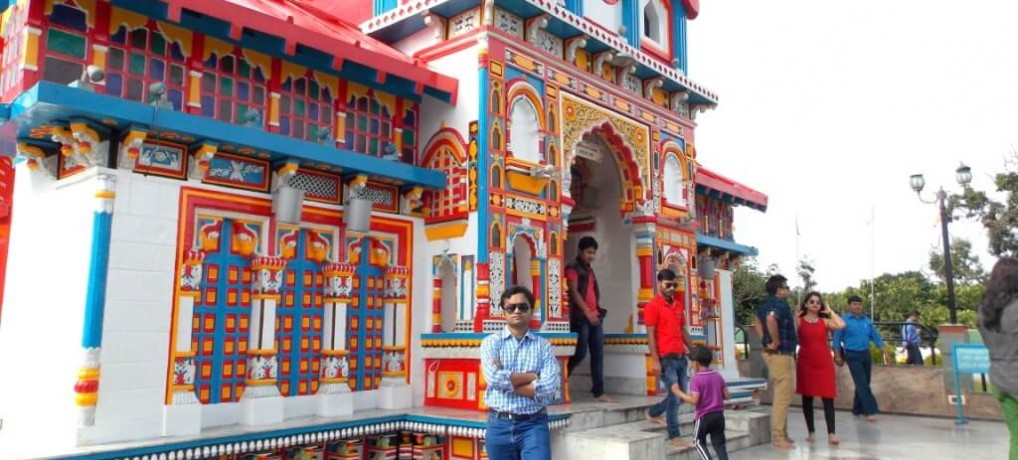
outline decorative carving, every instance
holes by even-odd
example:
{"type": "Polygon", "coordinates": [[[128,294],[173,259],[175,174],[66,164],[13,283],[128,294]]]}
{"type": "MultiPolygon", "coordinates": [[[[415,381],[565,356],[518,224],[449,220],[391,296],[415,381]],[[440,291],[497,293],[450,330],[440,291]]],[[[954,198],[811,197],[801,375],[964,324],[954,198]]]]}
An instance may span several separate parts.
{"type": "Polygon", "coordinates": [[[622,86],[627,90],[631,91],[639,95],[649,96],[650,93],[643,94],[642,81],[639,77],[634,74],[627,72],[622,72],[621,77],[622,82],[622,86]]]}
{"type": "Polygon", "coordinates": [[[348,358],[344,355],[327,355],[322,357],[322,367],[321,376],[325,379],[331,380],[346,379],[349,377],[349,367],[348,358]]]}
{"type": "Polygon", "coordinates": [[[422,14],[422,18],[426,27],[430,27],[434,26],[435,29],[433,38],[439,40],[444,39],[446,24],[446,20],[439,15],[432,14],[430,11],[426,11],[422,14]]]}
{"type": "Polygon", "coordinates": [[[491,307],[490,316],[502,316],[501,302],[501,296],[505,289],[504,280],[504,275],[505,265],[503,253],[498,251],[491,251],[489,255],[489,287],[491,307]]]}
{"type": "Polygon", "coordinates": [[[451,38],[464,34],[475,28],[479,25],[479,19],[480,8],[475,8],[452,17],[449,21],[449,27],[448,36],[451,38]]]}
{"type": "Polygon", "coordinates": [[[190,164],[189,178],[200,180],[205,178],[212,160],[218,149],[218,144],[206,141],[201,144],[195,151],[193,160],[190,164]]]}
{"type": "Polygon", "coordinates": [[[283,270],[286,265],[286,260],[280,257],[258,257],[252,260],[252,269],[254,273],[254,278],[252,287],[256,294],[278,294],[283,282],[283,270]]]}
{"type": "Polygon", "coordinates": [[[614,52],[609,50],[610,51],[605,51],[595,54],[593,63],[592,72],[596,75],[600,76],[604,74],[602,74],[603,65],[611,61],[614,57],[614,52]]]}
{"type": "Polygon", "coordinates": [[[587,44],[587,36],[582,35],[564,40],[566,49],[565,60],[570,63],[575,63],[577,51],[580,49],[585,48],[587,44]]]}
{"type": "Polygon", "coordinates": [[[325,263],[322,268],[325,278],[325,282],[324,293],[327,298],[348,299],[352,291],[352,276],[354,269],[353,265],[345,263],[325,263]]]}
{"type": "Polygon", "coordinates": [[[181,266],[180,281],[180,290],[187,292],[195,292],[199,291],[203,275],[203,263],[206,256],[205,252],[198,250],[190,250],[185,252],[184,257],[184,261],[181,266]]]}
{"type": "Polygon", "coordinates": [[[654,90],[662,87],[664,82],[664,78],[659,76],[657,77],[649,78],[643,81],[643,92],[644,96],[648,98],[652,98],[654,90]]]}
{"type": "Polygon", "coordinates": [[[547,204],[512,196],[506,196],[504,202],[506,208],[515,210],[519,212],[540,215],[544,215],[548,212],[547,204]]]}
{"type": "Polygon", "coordinates": [[[401,374],[404,370],[404,355],[403,350],[399,349],[383,352],[383,371],[390,374],[401,374]]]}
{"type": "Polygon", "coordinates": [[[495,8],[495,18],[494,16],[495,27],[502,30],[511,35],[519,39],[523,39],[524,22],[522,18],[508,11],[501,8],[495,8]]]}
{"type": "Polygon", "coordinates": [[[423,202],[422,198],[423,194],[423,188],[419,186],[409,188],[404,195],[404,211],[407,213],[418,211],[423,206],[423,202]]]}
{"type": "Polygon", "coordinates": [[[55,159],[48,159],[46,153],[42,147],[27,142],[21,141],[17,143],[17,155],[27,159],[27,165],[30,170],[40,172],[45,174],[51,178],[56,178],[57,174],[55,166],[56,164],[55,159]]]}
{"type": "Polygon", "coordinates": [[[248,370],[247,379],[258,381],[272,379],[276,379],[278,367],[276,355],[272,354],[263,355],[259,354],[248,357],[248,370]]]}
{"type": "Polygon", "coordinates": [[[552,318],[561,317],[561,309],[562,305],[561,296],[562,292],[561,283],[561,264],[559,259],[555,258],[548,259],[548,288],[547,288],[549,300],[549,316],[552,318]]]}
{"type": "Polygon", "coordinates": [[[173,381],[173,385],[182,386],[190,386],[194,384],[196,371],[195,358],[190,356],[177,356],[174,361],[173,381]]]}

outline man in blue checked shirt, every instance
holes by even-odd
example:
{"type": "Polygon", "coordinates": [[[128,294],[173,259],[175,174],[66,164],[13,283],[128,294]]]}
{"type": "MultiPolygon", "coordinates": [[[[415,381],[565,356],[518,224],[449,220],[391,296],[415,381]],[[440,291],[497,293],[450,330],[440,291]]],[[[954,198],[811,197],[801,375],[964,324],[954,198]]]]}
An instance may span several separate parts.
{"type": "Polygon", "coordinates": [[[482,368],[487,386],[484,399],[490,410],[485,440],[489,460],[551,460],[549,422],[545,405],[557,399],[560,388],[561,370],[549,342],[533,333],[529,329],[535,299],[530,290],[522,286],[515,286],[506,291],[500,299],[506,320],[506,328],[485,338],[481,345],[482,368]]]}
{"type": "Polygon", "coordinates": [[[917,310],[913,310],[909,314],[906,320],[906,324],[902,326],[903,348],[904,346],[907,356],[906,365],[915,365],[924,366],[924,361],[921,352],[921,338],[918,325],[919,323],[920,314],[917,310]]]}
{"type": "Polygon", "coordinates": [[[870,353],[870,344],[871,340],[883,353],[884,365],[889,364],[890,359],[881,336],[870,319],[862,314],[863,304],[861,297],[854,295],[848,298],[850,314],[842,316],[847,326],[843,329],[835,332],[833,338],[833,346],[836,351],[841,349],[842,353],[836,353],[835,363],[840,366],[847,362],[855,385],[854,399],[852,412],[855,417],[865,417],[867,421],[873,422],[877,420],[876,415],[879,411],[878,403],[870,388],[872,369],[872,359],[870,353]]]}

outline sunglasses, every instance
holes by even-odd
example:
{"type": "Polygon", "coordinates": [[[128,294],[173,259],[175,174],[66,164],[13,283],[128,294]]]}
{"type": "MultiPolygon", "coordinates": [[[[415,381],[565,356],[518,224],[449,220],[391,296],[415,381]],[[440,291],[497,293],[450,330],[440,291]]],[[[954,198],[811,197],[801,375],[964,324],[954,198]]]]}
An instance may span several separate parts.
{"type": "Polygon", "coordinates": [[[511,303],[506,305],[504,309],[505,313],[512,313],[517,312],[522,313],[526,313],[530,311],[531,307],[528,303],[522,302],[524,303],[511,303]]]}
{"type": "Polygon", "coordinates": [[[673,282],[666,282],[664,283],[663,284],[664,288],[668,289],[677,287],[677,283],[673,282]]]}
{"type": "Polygon", "coordinates": [[[812,299],[807,302],[807,303],[812,305],[814,304],[818,304],[822,305],[823,304],[821,301],[814,299],[812,299]]]}

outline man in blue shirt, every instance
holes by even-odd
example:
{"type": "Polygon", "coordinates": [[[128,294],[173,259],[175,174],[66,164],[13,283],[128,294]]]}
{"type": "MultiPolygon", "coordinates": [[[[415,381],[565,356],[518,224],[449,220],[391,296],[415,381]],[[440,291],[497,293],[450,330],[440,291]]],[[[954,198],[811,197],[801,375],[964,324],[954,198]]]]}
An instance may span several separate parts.
{"type": "Polygon", "coordinates": [[[835,363],[840,366],[847,362],[852,376],[855,387],[854,399],[852,413],[857,417],[864,416],[867,421],[874,422],[879,411],[878,403],[870,388],[872,368],[872,359],[870,353],[871,340],[883,353],[885,365],[891,362],[883,341],[871,320],[862,314],[863,304],[861,297],[854,295],[848,298],[850,314],[843,317],[846,324],[845,328],[834,333],[833,344],[835,350],[841,350],[840,354],[836,353],[835,363]]]}
{"type": "Polygon", "coordinates": [[[757,307],[753,327],[758,336],[762,337],[763,355],[773,391],[772,410],[772,444],[777,448],[792,449],[794,445],[787,432],[787,412],[794,393],[795,357],[797,341],[792,312],[787,300],[790,294],[786,278],[781,275],[772,275],[766,283],[765,288],[769,296],[761,305],[757,307]]]}
{"type": "Polygon", "coordinates": [[[907,316],[906,323],[902,328],[903,345],[907,355],[906,365],[915,365],[924,366],[924,361],[921,352],[921,339],[918,325],[920,314],[918,311],[914,310],[907,316]]]}
{"type": "Polygon", "coordinates": [[[488,336],[481,343],[482,370],[487,384],[484,400],[490,411],[485,438],[488,458],[492,460],[513,460],[520,459],[551,460],[549,422],[545,405],[557,399],[560,388],[561,371],[550,343],[529,330],[535,297],[526,287],[514,286],[501,296],[501,305],[506,317],[506,328],[488,336]]]}

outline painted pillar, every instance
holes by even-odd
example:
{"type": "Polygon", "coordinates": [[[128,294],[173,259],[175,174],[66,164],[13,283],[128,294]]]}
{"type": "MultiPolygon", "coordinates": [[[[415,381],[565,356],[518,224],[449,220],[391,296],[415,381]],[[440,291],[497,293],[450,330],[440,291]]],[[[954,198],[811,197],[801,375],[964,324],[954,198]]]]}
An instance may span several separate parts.
{"type": "Polygon", "coordinates": [[[640,0],[622,0],[622,22],[625,29],[624,36],[630,45],[640,50],[640,39],[641,33],[640,28],[642,20],[642,15],[640,11],[640,0]]]}
{"type": "Polygon", "coordinates": [[[198,248],[184,252],[178,281],[176,318],[173,318],[171,359],[172,367],[166,404],[163,410],[162,436],[176,436],[198,434],[201,430],[201,404],[195,393],[195,377],[197,372],[195,358],[196,354],[192,347],[193,321],[194,305],[200,300],[202,279],[204,275],[203,268],[206,253],[198,248]]]}
{"type": "Polygon", "coordinates": [[[249,345],[245,389],[241,400],[242,410],[241,423],[247,425],[256,425],[282,422],[283,410],[282,398],[277,386],[278,367],[277,352],[275,345],[275,329],[276,309],[281,299],[280,288],[283,282],[283,270],[287,262],[284,258],[263,256],[252,259],[253,279],[249,345]]]}
{"type": "Polygon", "coordinates": [[[656,277],[653,256],[656,226],[652,223],[638,223],[633,225],[636,241],[636,247],[635,252],[638,260],[639,278],[639,287],[637,301],[636,321],[632,323],[632,333],[645,332],[643,313],[646,305],[654,296],[654,281],[656,277]]]}
{"type": "Polygon", "coordinates": [[[530,327],[533,329],[539,329],[542,322],[547,320],[547,314],[541,311],[542,304],[541,285],[541,261],[537,259],[531,259],[530,273],[532,280],[532,285],[535,301],[533,306],[534,316],[532,316],[530,327]]]}
{"type": "Polygon", "coordinates": [[[407,379],[408,374],[407,333],[409,325],[407,321],[407,311],[410,287],[410,270],[406,267],[388,267],[385,272],[383,339],[382,378],[380,389],[379,407],[383,409],[399,409],[411,407],[411,393],[407,379]]]}
{"type": "Polygon", "coordinates": [[[688,72],[687,57],[687,13],[682,1],[671,3],[672,9],[672,29],[671,33],[672,41],[673,60],[671,66],[677,69],[681,69],[683,73],[688,72]]]}
{"type": "Polygon", "coordinates": [[[95,196],[97,200],[93,218],[91,257],[84,312],[84,322],[82,340],[84,355],[84,362],[78,373],[78,377],[74,387],[76,395],[75,401],[80,410],[78,423],[79,427],[90,427],[94,425],[100,374],[100,355],[110,248],[111,228],[115,197],[115,175],[100,173],[97,177],[95,196]]]}
{"type": "Polygon", "coordinates": [[[442,323],[443,319],[441,313],[441,309],[442,297],[441,293],[443,284],[442,279],[438,277],[438,273],[436,272],[433,278],[433,291],[432,314],[432,324],[431,333],[438,333],[442,332],[442,323]]]}
{"type": "Polygon", "coordinates": [[[353,413],[353,397],[349,385],[349,374],[348,351],[344,348],[347,341],[347,310],[352,291],[354,266],[346,263],[325,263],[322,268],[325,278],[323,340],[320,385],[316,395],[318,401],[317,416],[331,416],[348,415],[353,413]]]}
{"type": "Polygon", "coordinates": [[[565,4],[566,8],[576,16],[583,17],[583,0],[565,0],[565,4]]]}
{"type": "Polygon", "coordinates": [[[477,289],[476,293],[477,299],[477,306],[476,313],[474,317],[474,332],[477,333],[483,332],[483,320],[489,317],[490,313],[489,282],[489,265],[486,263],[476,263],[477,289]]]}

